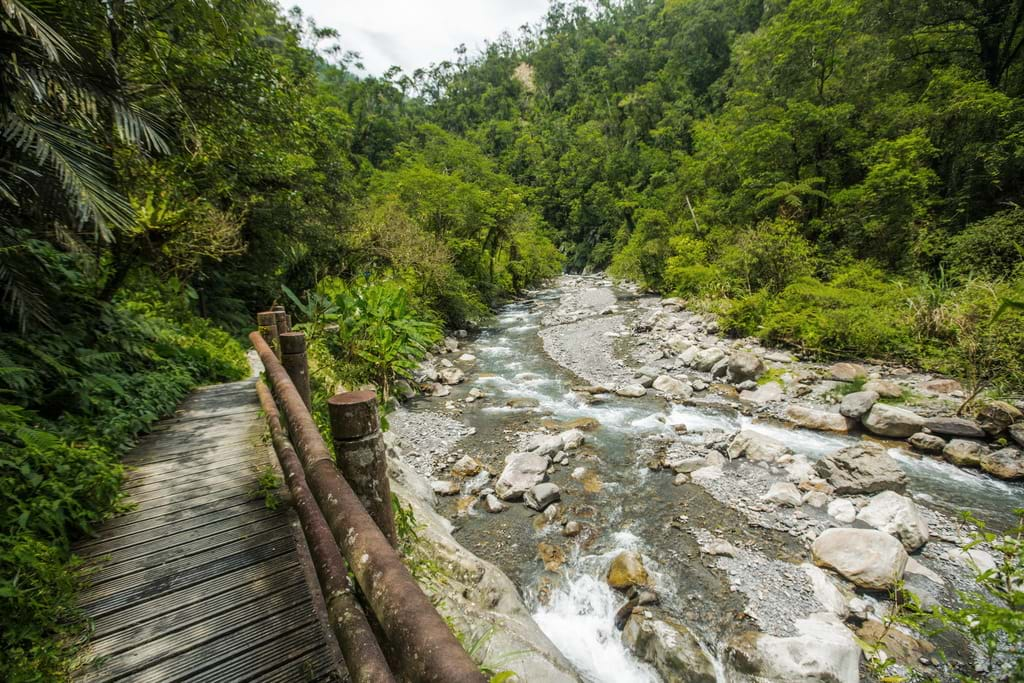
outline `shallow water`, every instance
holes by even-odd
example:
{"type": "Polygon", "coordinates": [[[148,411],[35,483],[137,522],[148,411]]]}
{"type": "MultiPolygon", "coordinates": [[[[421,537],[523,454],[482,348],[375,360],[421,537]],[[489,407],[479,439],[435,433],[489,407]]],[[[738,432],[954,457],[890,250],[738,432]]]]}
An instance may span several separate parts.
{"type": "MultiPolygon", "coordinates": [[[[626,548],[642,552],[664,606],[683,617],[712,653],[716,638],[735,626],[730,615],[742,611],[743,601],[729,590],[723,579],[703,566],[693,537],[672,527],[672,521],[685,511],[699,525],[709,529],[746,527],[744,521],[692,485],[672,487],[670,473],[650,472],[639,448],[646,436],[674,434],[673,426],[683,423],[694,441],[710,430],[752,429],[782,441],[794,451],[815,459],[857,442],[858,438],[792,428],[709,407],[673,405],[653,396],[637,399],[610,396],[592,404],[570,390],[579,381],[547,357],[537,333],[545,306],[555,305],[559,290],[548,290],[531,302],[511,304],[501,311],[495,324],[465,349],[479,358],[466,384],[452,392],[455,399],[475,385],[489,396],[484,402],[468,406],[462,418],[481,433],[493,435],[489,445],[498,451],[490,466],[500,472],[503,457],[514,448],[514,433],[538,429],[541,415],[561,421],[584,417],[595,418],[601,427],[587,434],[587,445],[551,477],[563,490],[562,506],[569,516],[590,526],[594,530],[554,578],[539,565],[533,547],[543,539],[566,546],[555,524],[540,528],[530,523],[531,513],[519,504],[501,515],[475,514],[457,520],[459,539],[517,579],[542,629],[570,660],[586,681],[640,683],[659,680],[649,667],[637,661],[623,645],[612,619],[625,599],[606,585],[603,574],[611,558],[626,548]],[[588,490],[568,476],[578,466],[593,472],[600,490],[588,490]],[[509,407],[513,398],[537,401],[533,407],[509,407]]],[[[911,494],[920,502],[951,514],[966,508],[1000,528],[1013,522],[1012,509],[1024,506],[1024,488],[894,448],[890,451],[908,474],[911,494]]],[[[790,539],[776,536],[766,547],[781,555],[790,539]]],[[[760,530],[745,534],[772,537],[760,530]]]]}

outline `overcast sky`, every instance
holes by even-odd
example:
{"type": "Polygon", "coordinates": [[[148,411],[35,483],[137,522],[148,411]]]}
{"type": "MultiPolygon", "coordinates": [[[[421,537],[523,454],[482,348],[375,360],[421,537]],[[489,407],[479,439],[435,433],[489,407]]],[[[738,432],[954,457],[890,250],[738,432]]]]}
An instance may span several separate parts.
{"type": "Polygon", "coordinates": [[[398,65],[407,73],[431,63],[453,58],[454,48],[464,42],[472,55],[488,40],[495,40],[505,29],[514,34],[522,24],[535,22],[544,16],[549,0],[298,0],[278,0],[286,10],[297,5],[319,25],[335,28],[340,32],[342,49],[360,52],[367,72],[379,75],[392,65],[398,65]]]}

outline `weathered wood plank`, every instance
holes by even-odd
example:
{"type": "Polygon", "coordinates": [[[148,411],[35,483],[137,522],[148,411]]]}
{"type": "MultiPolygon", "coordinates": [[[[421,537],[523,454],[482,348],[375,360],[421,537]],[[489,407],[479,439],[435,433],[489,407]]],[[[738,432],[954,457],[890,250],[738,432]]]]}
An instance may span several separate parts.
{"type": "Polygon", "coordinates": [[[94,621],[93,640],[85,657],[93,661],[75,675],[82,681],[292,681],[335,680],[339,662],[315,610],[311,590],[295,549],[294,515],[287,509],[270,510],[253,496],[261,467],[270,462],[271,451],[263,436],[264,428],[252,380],[199,390],[182,403],[175,416],[159,424],[124,461],[130,468],[124,484],[125,499],[135,507],[111,520],[75,549],[97,566],[78,602],[94,621]]]}

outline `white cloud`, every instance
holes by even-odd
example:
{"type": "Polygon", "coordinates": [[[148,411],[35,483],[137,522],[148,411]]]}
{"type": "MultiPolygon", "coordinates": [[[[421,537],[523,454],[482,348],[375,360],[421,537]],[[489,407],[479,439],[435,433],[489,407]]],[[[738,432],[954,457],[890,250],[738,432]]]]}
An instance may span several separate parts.
{"type": "Polygon", "coordinates": [[[544,15],[548,4],[547,0],[362,0],[358,2],[322,0],[279,0],[286,9],[297,4],[307,16],[312,16],[318,25],[335,28],[340,32],[342,49],[360,52],[365,69],[372,74],[380,74],[393,65],[398,65],[407,73],[454,56],[454,49],[463,42],[473,55],[486,41],[496,39],[504,30],[515,34],[522,24],[534,23],[544,15]]]}

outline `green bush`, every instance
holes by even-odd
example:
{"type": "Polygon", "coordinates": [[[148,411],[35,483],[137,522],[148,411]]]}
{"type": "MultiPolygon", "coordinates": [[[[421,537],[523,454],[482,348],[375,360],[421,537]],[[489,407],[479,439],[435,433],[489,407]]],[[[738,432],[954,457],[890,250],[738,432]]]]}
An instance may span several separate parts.
{"type": "Polygon", "coordinates": [[[1024,261],[1024,208],[1014,207],[970,224],[965,230],[950,240],[948,257],[952,264],[962,273],[971,273],[993,277],[1009,277],[1024,261]]]}
{"type": "Polygon", "coordinates": [[[779,292],[790,283],[813,272],[813,249],[809,242],[798,233],[796,222],[781,218],[761,223],[755,228],[740,234],[734,243],[723,250],[717,263],[727,277],[739,283],[750,293],[765,288],[772,292],[779,292]]]}

